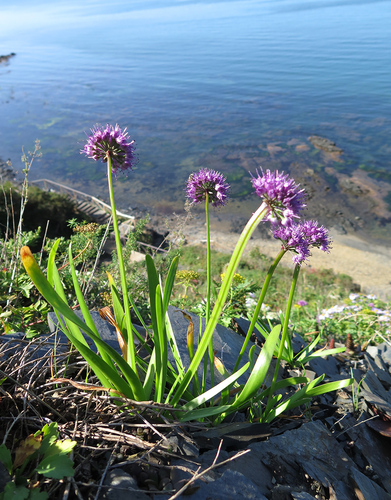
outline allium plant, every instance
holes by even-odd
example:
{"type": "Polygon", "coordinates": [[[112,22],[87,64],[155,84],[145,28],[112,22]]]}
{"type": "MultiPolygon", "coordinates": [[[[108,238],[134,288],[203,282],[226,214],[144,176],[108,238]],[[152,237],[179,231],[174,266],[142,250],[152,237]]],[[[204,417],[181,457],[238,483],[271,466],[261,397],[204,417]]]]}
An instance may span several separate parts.
{"type": "MultiPolygon", "coordinates": [[[[255,325],[272,275],[281,258],[288,250],[300,253],[305,240],[309,248],[319,246],[326,252],[330,244],[327,233],[312,222],[301,226],[301,236],[294,246],[294,240],[287,242],[288,234],[284,235],[282,248],[267,275],[246,337],[233,373],[229,374],[219,359],[213,361],[225,380],[206,391],[198,382],[198,370],[213,341],[213,333],[221,315],[236,275],[236,270],[248,242],[259,222],[271,220],[275,231],[278,223],[285,227],[291,226],[304,206],[304,192],[289,176],[282,173],[266,173],[253,179],[253,186],[263,202],[249,220],[239,238],[226,271],[213,309],[200,336],[198,347],[194,351],[193,338],[194,332],[190,327],[186,338],[191,364],[186,368],[182,362],[175,335],[167,315],[167,311],[178,265],[178,257],[174,258],[164,284],[157,272],[152,256],[146,256],[150,303],[151,325],[146,325],[127,289],[113,193],[112,172],[131,168],[134,157],[134,143],[128,141],[127,134],[118,127],[108,126],[104,129],[94,128],[84,150],[87,156],[107,162],[108,181],[121,280],[121,294],[112,277],[108,275],[111,291],[114,314],[106,307],[99,312],[115,327],[122,355],[102,340],[95,326],[82,294],[73,262],[72,249],[69,247],[69,262],[75,291],[84,319],[84,323],[69,307],[55,262],[57,241],[50,252],[46,279],[27,246],[21,249],[23,264],[38,289],[55,310],[62,328],[70,341],[77,348],[107,391],[137,401],[153,400],[158,403],[168,403],[167,416],[171,414],[169,408],[175,407],[175,415],[184,421],[198,419],[207,419],[217,424],[231,413],[251,408],[250,417],[269,422],[283,412],[306,403],[314,396],[351,385],[352,379],[318,385],[323,379],[323,375],[312,381],[305,377],[295,377],[276,382],[276,370],[271,387],[262,389],[274,352],[278,349],[277,370],[286,344],[290,310],[300,266],[296,265],[281,337],[281,324],[267,332],[265,343],[256,359],[254,346],[250,349],[249,360],[239,369],[238,365],[255,325]],[[153,346],[141,336],[131,323],[130,305],[150,337],[153,346]],[[293,395],[282,401],[275,394],[276,390],[297,385],[302,386],[293,395]],[[149,354],[145,359],[135,349],[133,336],[138,338],[149,354]],[[95,342],[97,352],[89,348],[82,331],[95,342]],[[237,379],[246,372],[250,371],[246,384],[238,385],[237,379]],[[168,348],[173,352],[174,364],[168,362],[168,348]],[[262,401],[268,398],[266,405],[262,401]]],[[[228,188],[224,178],[215,172],[205,170],[190,177],[187,192],[195,203],[205,201],[207,210],[209,202],[221,205],[226,201],[228,188]]]]}
{"type": "Polygon", "coordinates": [[[268,206],[268,212],[264,219],[273,223],[287,226],[292,223],[294,218],[299,218],[301,210],[305,207],[305,193],[304,189],[300,189],[293,179],[281,172],[271,172],[267,169],[265,174],[261,168],[262,176],[257,170],[257,177],[252,177],[252,183],[257,195],[262,198],[264,203],[268,206]]]}
{"type": "Polygon", "coordinates": [[[110,157],[112,173],[116,174],[118,170],[123,172],[131,169],[137,161],[137,157],[135,153],[135,144],[133,140],[129,142],[128,134],[125,129],[121,130],[117,123],[114,127],[107,124],[105,128],[98,125],[91,129],[92,135],[88,139],[81,153],[96,161],[101,160],[108,163],[110,157]]]}
{"type": "MultiPolygon", "coordinates": [[[[207,286],[206,309],[206,322],[208,322],[210,317],[211,297],[211,286],[212,282],[211,271],[211,258],[210,229],[209,202],[215,207],[224,206],[227,200],[230,187],[226,182],[226,178],[220,173],[210,169],[201,169],[199,172],[191,174],[187,182],[186,193],[190,201],[195,204],[205,202],[206,223],[207,237],[207,286]]],[[[208,351],[210,366],[211,383],[214,385],[214,365],[213,342],[213,338],[211,338],[208,351]]],[[[205,358],[204,367],[204,371],[202,387],[205,388],[206,380],[206,374],[207,364],[205,358]]]]}

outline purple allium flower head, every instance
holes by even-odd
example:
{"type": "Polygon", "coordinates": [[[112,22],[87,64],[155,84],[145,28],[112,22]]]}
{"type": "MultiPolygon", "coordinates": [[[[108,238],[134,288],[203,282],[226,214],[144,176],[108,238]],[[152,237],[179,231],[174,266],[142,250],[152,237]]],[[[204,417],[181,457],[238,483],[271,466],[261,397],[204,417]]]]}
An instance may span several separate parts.
{"type": "Polygon", "coordinates": [[[301,307],[304,307],[308,305],[308,303],[304,300],[299,300],[297,304],[301,307]]]}
{"type": "Polygon", "coordinates": [[[318,222],[313,220],[309,220],[304,222],[299,225],[304,236],[308,241],[310,246],[318,248],[323,251],[329,253],[331,246],[331,241],[328,230],[323,225],[319,226],[318,222]]]}
{"type": "Polygon", "coordinates": [[[311,255],[310,250],[311,247],[320,248],[322,251],[329,252],[331,245],[331,241],[329,237],[328,230],[323,226],[319,226],[317,221],[310,220],[287,226],[280,226],[275,229],[273,233],[274,237],[281,240],[286,250],[294,251],[293,262],[300,265],[307,258],[311,255]]]}
{"type": "Polygon", "coordinates": [[[107,162],[109,155],[112,163],[112,172],[115,174],[118,170],[122,171],[131,170],[133,166],[137,163],[137,157],[135,153],[135,146],[134,141],[129,141],[128,134],[125,129],[121,130],[117,123],[114,127],[107,124],[105,128],[101,126],[97,125],[91,130],[92,134],[88,139],[81,153],[86,155],[96,161],[100,159],[104,162],[107,162]]]}
{"type": "Polygon", "coordinates": [[[258,177],[252,177],[252,183],[257,195],[262,198],[269,207],[270,211],[266,219],[273,223],[280,221],[285,226],[289,226],[292,222],[294,217],[298,217],[301,210],[306,206],[304,202],[305,196],[304,189],[300,189],[293,179],[281,172],[276,171],[272,173],[267,169],[265,174],[261,168],[262,177],[257,170],[258,177]]]}
{"type": "Polygon", "coordinates": [[[226,182],[226,178],[220,173],[210,169],[202,169],[197,173],[192,173],[189,177],[186,188],[186,194],[191,201],[196,204],[206,200],[207,193],[209,200],[215,208],[216,207],[223,206],[228,198],[228,193],[230,186],[226,182]]]}

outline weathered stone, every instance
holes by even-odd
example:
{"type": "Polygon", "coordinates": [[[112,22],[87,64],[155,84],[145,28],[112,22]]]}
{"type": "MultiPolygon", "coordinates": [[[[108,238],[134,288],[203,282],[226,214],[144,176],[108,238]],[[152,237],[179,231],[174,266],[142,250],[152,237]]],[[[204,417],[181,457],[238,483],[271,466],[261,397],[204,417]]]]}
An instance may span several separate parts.
{"type": "Polygon", "coordinates": [[[363,389],[360,389],[359,396],[363,398],[367,404],[370,409],[375,408],[377,412],[384,413],[391,417],[391,404],[387,401],[386,401],[376,394],[363,389]]]}
{"type": "Polygon", "coordinates": [[[387,363],[390,368],[391,366],[391,347],[385,342],[381,344],[379,344],[376,346],[368,346],[367,349],[367,353],[371,355],[373,359],[377,355],[379,355],[385,363],[387,363]]]}
{"type": "Polygon", "coordinates": [[[344,378],[346,378],[340,374],[337,363],[334,357],[330,356],[325,357],[327,358],[318,357],[311,359],[308,363],[311,369],[316,372],[317,376],[325,374],[325,378],[324,381],[332,381],[344,378]]]}
{"type": "Polygon", "coordinates": [[[193,457],[199,457],[199,451],[197,447],[194,443],[189,440],[184,439],[182,436],[178,435],[168,436],[162,443],[160,447],[178,455],[193,457]]]}
{"type": "Polygon", "coordinates": [[[246,447],[250,443],[258,440],[265,439],[271,435],[270,426],[264,423],[253,423],[245,422],[241,423],[233,422],[235,423],[223,424],[216,427],[208,428],[198,432],[193,433],[192,436],[198,444],[200,448],[207,449],[216,449],[222,439],[222,449],[230,448],[238,450],[246,447]]]}
{"type": "Polygon", "coordinates": [[[389,500],[390,496],[378,485],[366,476],[360,472],[356,469],[352,469],[350,477],[354,487],[356,496],[360,498],[358,494],[357,488],[361,494],[363,499],[389,500]]]}
{"type": "MultiPolygon", "coordinates": [[[[272,475],[269,469],[263,464],[258,455],[254,454],[250,447],[250,452],[243,455],[225,465],[223,470],[230,469],[239,472],[244,475],[256,485],[262,495],[268,496],[273,486],[272,479],[272,475]]],[[[229,456],[234,456],[236,452],[231,452],[229,456]]]]}
{"type": "Polygon", "coordinates": [[[381,382],[389,387],[391,386],[391,377],[388,372],[384,369],[385,366],[380,356],[376,355],[373,360],[372,357],[366,354],[364,356],[367,363],[368,367],[376,376],[381,382]]]}
{"type": "MultiPolygon", "coordinates": [[[[97,311],[90,311],[91,316],[98,331],[102,339],[109,345],[119,352],[121,352],[119,346],[116,332],[114,327],[109,324],[108,322],[101,318],[97,311]]],[[[49,328],[51,332],[58,332],[62,339],[68,340],[62,331],[55,313],[48,313],[48,322],[49,328]]],[[[84,337],[91,349],[96,352],[96,348],[94,343],[88,335],[82,332],[84,337]]],[[[84,321],[83,317],[82,312],[78,310],[79,311],[74,311],[79,318],[84,321]]]]}
{"type": "Polygon", "coordinates": [[[133,500],[150,500],[150,497],[145,493],[139,490],[136,480],[132,476],[120,469],[114,469],[108,473],[103,484],[107,487],[99,496],[99,500],[129,500],[130,497],[133,500]]]}
{"type": "Polygon", "coordinates": [[[316,148],[321,149],[327,152],[332,153],[336,153],[340,154],[343,153],[343,150],[335,145],[335,143],[330,140],[329,139],[314,135],[315,136],[310,136],[308,139],[316,148]]]}
{"type": "Polygon", "coordinates": [[[364,415],[358,420],[363,424],[358,426],[356,421],[353,429],[347,424],[347,432],[351,439],[354,439],[354,446],[360,451],[379,478],[382,486],[391,495],[391,478],[390,474],[391,466],[391,451],[389,445],[389,439],[378,435],[364,424],[365,417],[364,415]]]}
{"type": "Polygon", "coordinates": [[[35,360],[37,365],[41,366],[47,362],[51,355],[56,355],[58,361],[64,358],[69,351],[69,345],[67,339],[62,333],[58,335],[53,334],[40,336],[30,340],[25,338],[24,334],[20,332],[0,336],[0,357],[1,361],[4,361],[17,353],[20,354],[21,350],[26,349],[26,355],[29,360],[35,360]]]}
{"type": "MultiPolygon", "coordinates": [[[[355,467],[354,462],[350,459],[341,446],[319,421],[306,423],[298,429],[273,437],[269,441],[251,444],[250,448],[254,453],[253,457],[264,463],[272,472],[277,482],[289,484],[293,489],[303,483],[298,471],[303,471],[326,488],[331,484],[336,492],[345,490],[343,483],[347,483],[349,471],[355,467]]],[[[352,495],[340,498],[353,499],[352,495]]]]}
{"type": "Polygon", "coordinates": [[[199,489],[192,494],[185,497],[191,500],[203,500],[207,499],[220,500],[237,500],[239,497],[247,500],[267,500],[265,496],[261,493],[254,483],[238,471],[227,469],[218,480],[208,483],[199,483],[200,485],[199,489]]]}
{"type": "Polygon", "coordinates": [[[314,498],[312,495],[306,492],[298,492],[292,491],[291,494],[294,500],[313,500],[314,498]]]}
{"type": "Polygon", "coordinates": [[[363,389],[373,394],[378,396],[391,405],[391,393],[385,390],[383,386],[373,371],[369,370],[366,375],[362,382],[363,389]]]}

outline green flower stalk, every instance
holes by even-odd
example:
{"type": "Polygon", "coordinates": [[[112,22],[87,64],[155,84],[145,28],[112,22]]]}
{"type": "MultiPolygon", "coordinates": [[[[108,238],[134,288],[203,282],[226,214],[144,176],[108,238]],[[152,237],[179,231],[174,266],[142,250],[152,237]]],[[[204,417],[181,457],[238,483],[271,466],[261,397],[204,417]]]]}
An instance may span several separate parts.
{"type": "MultiPolygon", "coordinates": [[[[206,310],[206,322],[208,322],[210,317],[211,289],[211,258],[210,235],[209,202],[215,207],[224,206],[228,198],[229,186],[226,182],[225,178],[222,174],[210,169],[202,169],[197,173],[192,173],[187,182],[186,193],[191,202],[195,204],[205,201],[207,240],[207,287],[206,310]]],[[[209,347],[209,357],[212,387],[214,384],[214,366],[213,339],[211,339],[209,347]]],[[[207,364],[204,363],[203,389],[205,386],[207,364]]]]}
{"type": "Polygon", "coordinates": [[[123,172],[131,169],[137,160],[134,152],[135,148],[134,141],[128,141],[128,135],[125,128],[122,132],[118,125],[113,126],[107,125],[105,128],[97,126],[91,130],[92,134],[88,139],[86,144],[81,152],[85,154],[96,161],[102,160],[107,163],[107,170],[108,184],[110,200],[118,261],[120,273],[125,317],[125,325],[126,331],[124,332],[125,341],[128,346],[128,358],[131,368],[136,372],[136,355],[132,332],[132,325],[126,279],[126,275],[118,224],[113,187],[113,182],[112,178],[119,170],[123,172]]]}

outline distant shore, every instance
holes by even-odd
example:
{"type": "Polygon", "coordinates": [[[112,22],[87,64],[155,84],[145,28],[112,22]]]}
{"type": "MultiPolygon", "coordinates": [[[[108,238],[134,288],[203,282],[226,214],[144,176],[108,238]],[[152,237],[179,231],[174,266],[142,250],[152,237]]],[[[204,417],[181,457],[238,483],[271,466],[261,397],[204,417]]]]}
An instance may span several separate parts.
{"type": "MultiPolygon", "coordinates": [[[[337,273],[342,273],[351,276],[356,284],[360,285],[362,292],[375,295],[384,300],[391,300],[391,248],[389,247],[372,244],[352,234],[338,234],[333,228],[330,232],[333,242],[330,254],[315,249],[306,267],[310,269],[331,269],[337,273]]],[[[214,226],[211,237],[213,249],[224,252],[231,252],[234,248],[238,239],[239,235],[231,232],[220,231],[214,226]]],[[[200,219],[196,221],[192,220],[183,230],[187,244],[194,245],[198,244],[205,245],[205,227],[204,222],[200,219]]],[[[248,243],[248,252],[251,248],[258,247],[260,252],[271,257],[275,257],[280,249],[280,244],[278,240],[255,237],[248,243]]],[[[282,262],[286,265],[293,265],[291,260],[287,254],[282,262]]]]}

